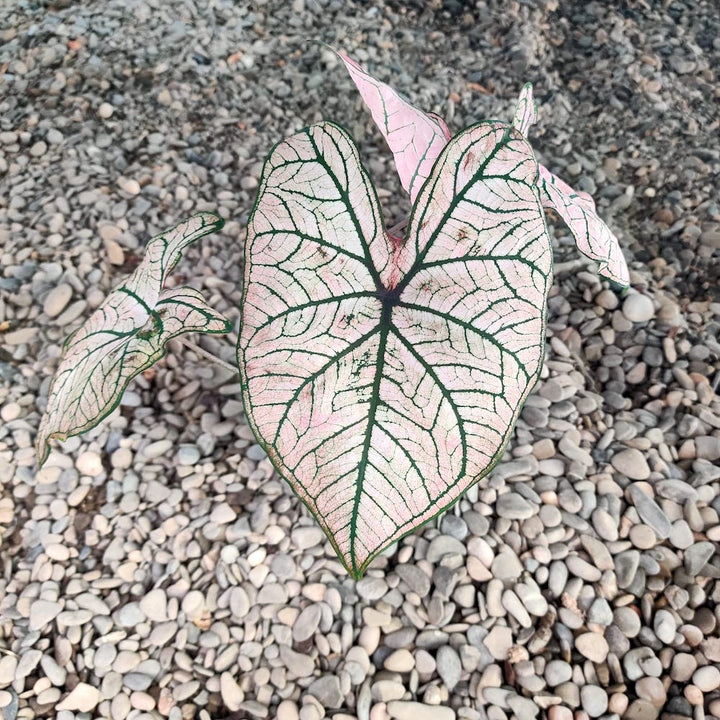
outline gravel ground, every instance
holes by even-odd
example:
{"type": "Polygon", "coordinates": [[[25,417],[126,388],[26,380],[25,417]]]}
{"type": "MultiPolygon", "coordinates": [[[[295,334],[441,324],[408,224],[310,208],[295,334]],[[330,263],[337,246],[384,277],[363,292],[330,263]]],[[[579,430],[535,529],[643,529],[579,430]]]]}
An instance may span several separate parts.
{"type": "MultiPolygon", "coordinates": [[[[720,21],[716,2],[536,2],[412,2],[123,0],[0,3],[0,553],[0,706],[4,718],[277,718],[281,720],[461,720],[720,717],[720,355],[720,210],[718,206],[720,21]],[[542,115],[532,134],[542,162],[577,187],[592,193],[625,248],[633,279],[630,296],[620,299],[578,260],[566,231],[556,231],[557,272],[550,302],[548,348],[543,378],[525,408],[504,462],[441,519],[408,537],[377,560],[361,582],[348,579],[321,532],[273,470],[245,423],[236,377],[175,344],[167,358],[132,384],[119,409],[100,427],[57,448],[39,473],[31,446],[63,339],[137,262],[147,238],[197,210],[218,210],[228,221],[221,235],[206,238],[177,269],[177,278],[203,290],[213,306],[237,319],[243,235],[263,159],[277,140],[322,117],[339,121],[355,135],[392,224],[408,212],[386,150],[343,69],[319,40],[343,49],[423,107],[443,114],[456,129],[484,117],[508,118],[523,81],[533,81],[542,115]]],[[[204,337],[202,345],[232,362],[231,342],[204,337]]]]}

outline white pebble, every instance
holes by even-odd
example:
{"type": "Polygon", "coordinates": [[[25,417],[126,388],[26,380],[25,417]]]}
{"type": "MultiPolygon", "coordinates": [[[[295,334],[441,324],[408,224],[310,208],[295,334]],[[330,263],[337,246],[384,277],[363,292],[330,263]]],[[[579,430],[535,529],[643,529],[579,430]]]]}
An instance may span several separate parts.
{"type": "Polygon", "coordinates": [[[97,706],[101,699],[100,691],[95,687],[81,681],[56,707],[57,711],[65,710],[85,712],[89,712],[97,706]]]}
{"type": "Polygon", "coordinates": [[[43,305],[43,312],[50,318],[54,318],[61,314],[69,302],[72,297],[73,289],[69,284],[61,283],[52,289],[45,298],[43,305]]]}
{"type": "Polygon", "coordinates": [[[159,587],[147,592],[139,602],[140,609],[144,612],[148,619],[154,622],[163,622],[168,620],[167,611],[167,597],[165,591],[159,587]]]}
{"type": "Polygon", "coordinates": [[[114,107],[110,103],[104,102],[98,107],[97,114],[99,118],[104,119],[109,119],[112,115],[114,111],[114,107]]]}
{"type": "Polygon", "coordinates": [[[75,463],[77,469],[81,474],[93,477],[99,476],[104,470],[101,457],[97,452],[87,451],[80,454],[75,463]]]}
{"type": "Polygon", "coordinates": [[[654,305],[652,299],[646,295],[637,293],[633,293],[628,295],[623,304],[622,311],[623,315],[630,321],[635,323],[646,322],[650,320],[654,317],[655,313],[654,305]]]}
{"type": "Polygon", "coordinates": [[[228,710],[235,712],[239,710],[244,699],[244,693],[232,675],[228,672],[222,672],[220,679],[220,690],[223,701],[228,710]]]}
{"type": "Polygon", "coordinates": [[[704,692],[712,692],[720,688],[720,669],[713,665],[707,665],[696,670],[692,677],[693,684],[704,692]]]}

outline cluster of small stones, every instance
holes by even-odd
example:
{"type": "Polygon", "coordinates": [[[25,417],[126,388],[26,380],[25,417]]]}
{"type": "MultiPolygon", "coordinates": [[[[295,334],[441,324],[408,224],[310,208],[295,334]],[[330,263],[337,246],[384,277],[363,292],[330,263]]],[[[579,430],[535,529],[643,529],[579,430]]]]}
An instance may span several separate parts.
{"type": "MultiPolygon", "coordinates": [[[[717,119],[709,98],[716,85],[718,19],[709,2],[677,15],[674,2],[620,13],[604,4],[588,4],[573,17],[551,0],[467,9],[468,3],[365,3],[316,0],[193,3],[111,0],[79,6],[58,0],[51,9],[20,2],[0,6],[0,327],[0,710],[5,720],[276,718],[280,720],[586,720],[720,718],[720,305],[692,296],[717,274],[720,218],[712,175],[720,172],[720,153],[701,132],[717,119]],[[461,499],[452,511],[382,554],[359,583],[349,579],[323,535],[270,465],[245,422],[236,377],[175,344],[166,359],[132,383],[119,408],[97,429],[57,447],[40,473],[31,446],[63,339],[135,262],[147,237],[197,210],[218,210],[228,221],[223,234],[205,239],[178,269],[220,311],[237,318],[242,233],[265,154],[280,137],[323,116],[342,121],[362,143],[363,156],[391,212],[401,214],[389,159],[331,54],[306,42],[309,34],[342,47],[458,128],[482,117],[506,117],[522,82],[533,78],[547,97],[538,131],[551,168],[592,194],[633,257],[632,292],[622,299],[579,263],[565,235],[560,238],[543,377],[525,407],[504,461],[461,499]]],[[[234,350],[219,340],[202,342],[230,362],[234,350]]]]}
{"type": "MultiPolygon", "coordinates": [[[[436,524],[408,537],[377,560],[361,582],[348,579],[320,530],[299,509],[244,423],[235,380],[226,371],[197,364],[180,372],[172,356],[153,379],[144,378],[94,439],[73,438],[36,473],[32,447],[31,403],[21,397],[2,404],[3,442],[1,480],[11,490],[0,503],[0,523],[9,528],[21,517],[9,539],[11,572],[2,579],[2,627],[8,649],[0,658],[0,704],[7,718],[80,717],[194,718],[241,711],[241,717],[317,720],[330,715],[341,720],[467,719],[624,717],[639,720],[720,715],[720,565],[717,551],[720,538],[720,400],[708,383],[707,357],[681,335],[671,340],[650,293],[633,293],[621,301],[588,272],[559,280],[550,304],[550,333],[544,376],[526,405],[506,459],[436,524]],[[159,389],[164,423],[142,402],[159,389]],[[639,386],[634,404],[627,398],[629,385],[639,386]]],[[[688,320],[720,315],[720,305],[689,307],[688,320]]]]}

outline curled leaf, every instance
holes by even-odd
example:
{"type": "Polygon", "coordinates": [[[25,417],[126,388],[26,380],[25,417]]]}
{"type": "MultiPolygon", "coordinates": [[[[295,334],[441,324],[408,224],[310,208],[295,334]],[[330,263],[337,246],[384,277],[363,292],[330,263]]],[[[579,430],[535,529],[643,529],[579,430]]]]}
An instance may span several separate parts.
{"type": "Polygon", "coordinates": [[[445,121],[435,114],[427,114],[415,107],[389,86],[375,79],[359,65],[343,53],[337,53],[345,65],[353,81],[357,87],[377,126],[385,138],[394,155],[394,159],[403,188],[409,193],[412,202],[415,198],[437,158],[451,137],[445,121]]]}
{"type": "Polygon", "coordinates": [[[515,112],[512,124],[523,136],[527,137],[529,129],[537,120],[537,105],[534,100],[531,83],[526,83],[523,87],[517,103],[515,112]]]}
{"type": "Polygon", "coordinates": [[[539,173],[538,184],[543,205],[556,211],[565,222],[573,235],[578,250],[587,257],[599,263],[599,274],[625,287],[629,286],[629,271],[618,240],[608,227],[597,214],[595,204],[591,196],[586,193],[577,192],[543,166],[539,164],[539,173]]]}
{"type": "Polygon", "coordinates": [[[535,184],[537,166],[528,143],[507,124],[481,123],[453,138],[441,154],[416,199],[404,244],[399,249],[383,230],[378,200],[352,140],[342,128],[323,122],[286,139],[273,150],[264,167],[257,202],[249,222],[238,356],[245,409],[256,436],[280,473],[317,518],[350,573],[359,578],[378,552],[449,506],[500,459],[523,402],[537,380],[542,363],[551,249],[535,184]]]}
{"type": "MultiPolygon", "coordinates": [[[[538,185],[543,206],[551,209],[558,213],[568,226],[574,237],[578,250],[589,258],[599,263],[599,274],[623,286],[629,285],[629,272],[618,240],[597,214],[595,204],[591,196],[587,193],[577,192],[543,166],[539,165],[538,185]]],[[[533,98],[532,85],[528,82],[521,91],[512,124],[523,136],[527,137],[529,129],[537,120],[537,106],[533,98]]]]}
{"type": "Polygon", "coordinates": [[[186,332],[225,333],[231,331],[231,323],[208,306],[199,291],[186,287],[164,289],[163,285],[168,274],[177,263],[185,247],[201,237],[223,226],[223,219],[211,213],[200,213],[150,240],[143,260],[133,273],[113,291],[80,328],[67,339],[61,360],[50,387],[46,410],[41,420],[36,440],[36,450],[40,466],[44,463],[50,451],[49,442],[52,438],[63,440],[94,427],[117,406],[126,387],[134,377],[152,365],[165,354],[167,341],[186,332]]]}

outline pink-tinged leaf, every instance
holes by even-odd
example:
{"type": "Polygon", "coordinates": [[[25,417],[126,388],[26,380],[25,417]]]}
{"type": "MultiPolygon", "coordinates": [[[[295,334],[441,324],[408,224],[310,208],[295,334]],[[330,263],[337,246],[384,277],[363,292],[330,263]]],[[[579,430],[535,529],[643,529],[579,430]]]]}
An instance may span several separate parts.
{"type": "Polygon", "coordinates": [[[449,141],[418,196],[401,250],[383,232],[378,200],[351,138],[339,127],[323,122],[286,139],[273,150],[264,167],[257,202],[248,227],[238,360],[246,412],[258,440],[282,475],[315,516],[351,574],[358,578],[381,550],[448,507],[499,460],[524,401],[539,376],[544,348],[544,320],[551,263],[550,244],[536,187],[537,166],[528,143],[510,125],[483,122],[449,141]]]}
{"type": "Polygon", "coordinates": [[[527,82],[523,87],[517,103],[512,125],[527,139],[529,128],[536,123],[538,118],[537,111],[537,105],[533,99],[532,84],[527,82]]]}
{"type": "Polygon", "coordinates": [[[446,124],[438,115],[425,113],[415,107],[389,86],[375,79],[359,65],[343,53],[337,53],[344,63],[352,79],[369,109],[376,124],[385,138],[394,155],[394,159],[401,182],[413,202],[435,161],[451,137],[446,124]]]}
{"type": "Polygon", "coordinates": [[[544,206],[557,212],[569,228],[581,253],[599,263],[599,274],[623,286],[629,286],[629,271],[618,240],[597,214],[594,201],[589,194],[575,191],[568,185],[540,164],[538,183],[541,200],[544,206]]]}
{"type": "MultiPolygon", "coordinates": [[[[539,165],[538,185],[543,206],[552,209],[560,215],[572,232],[578,249],[589,258],[599,263],[599,274],[625,287],[629,284],[629,272],[618,241],[608,227],[597,215],[595,204],[590,194],[575,191],[543,166],[539,165]]],[[[537,106],[533,98],[532,85],[528,82],[522,89],[516,108],[512,124],[523,136],[527,137],[529,129],[537,120],[537,106]]]]}
{"type": "Polygon", "coordinates": [[[151,366],[166,353],[166,343],[174,337],[189,332],[224,333],[231,331],[231,323],[207,305],[199,291],[186,287],[163,289],[164,280],[180,258],[185,247],[201,237],[221,227],[222,219],[210,213],[200,213],[149,241],[144,259],[129,278],[116,288],[81,327],[67,339],[61,360],[50,387],[46,410],[41,420],[36,440],[36,450],[40,466],[44,463],[50,451],[49,442],[52,438],[63,440],[94,427],[117,406],[126,387],[134,377],[151,366]]]}

